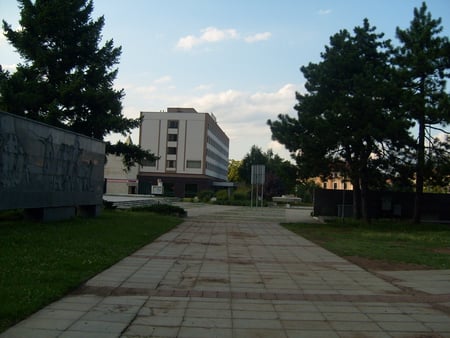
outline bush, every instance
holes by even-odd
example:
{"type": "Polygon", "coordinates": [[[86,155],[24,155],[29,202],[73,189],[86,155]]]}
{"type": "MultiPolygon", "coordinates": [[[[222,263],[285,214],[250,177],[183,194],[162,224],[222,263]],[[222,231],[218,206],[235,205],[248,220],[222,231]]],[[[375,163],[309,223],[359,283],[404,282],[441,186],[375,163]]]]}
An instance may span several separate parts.
{"type": "Polygon", "coordinates": [[[186,211],[182,208],[178,206],[175,206],[167,204],[154,204],[150,206],[138,207],[134,207],[130,209],[133,211],[137,211],[152,212],[164,215],[169,215],[174,216],[183,217],[187,215],[186,211]]]}
{"type": "Polygon", "coordinates": [[[243,201],[250,200],[249,191],[240,189],[242,190],[236,190],[233,194],[233,200],[238,201],[243,201]]]}
{"type": "Polygon", "coordinates": [[[228,190],[224,189],[216,192],[215,196],[218,202],[219,201],[229,201],[228,190]]]}
{"type": "Polygon", "coordinates": [[[203,190],[205,191],[201,191],[198,193],[198,197],[201,202],[209,202],[214,195],[214,192],[209,190],[203,190]]]}
{"type": "Polygon", "coordinates": [[[113,210],[117,208],[112,201],[108,201],[103,199],[103,206],[105,210],[113,210]]]}

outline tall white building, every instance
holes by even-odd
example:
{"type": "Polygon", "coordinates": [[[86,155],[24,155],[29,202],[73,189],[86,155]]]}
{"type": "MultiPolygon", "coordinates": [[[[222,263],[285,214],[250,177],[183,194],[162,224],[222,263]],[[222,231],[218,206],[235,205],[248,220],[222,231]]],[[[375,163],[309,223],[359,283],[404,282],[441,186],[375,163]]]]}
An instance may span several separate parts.
{"type": "Polygon", "coordinates": [[[150,194],[152,186],[162,182],[165,194],[180,197],[191,197],[203,190],[210,190],[215,186],[226,186],[228,168],[229,150],[229,139],[218,125],[214,115],[207,113],[200,113],[192,108],[168,108],[166,112],[141,112],[142,123],[140,130],[140,146],[144,149],[149,150],[160,158],[156,161],[147,163],[141,168],[138,175],[139,187],[139,194],[150,194]]]}

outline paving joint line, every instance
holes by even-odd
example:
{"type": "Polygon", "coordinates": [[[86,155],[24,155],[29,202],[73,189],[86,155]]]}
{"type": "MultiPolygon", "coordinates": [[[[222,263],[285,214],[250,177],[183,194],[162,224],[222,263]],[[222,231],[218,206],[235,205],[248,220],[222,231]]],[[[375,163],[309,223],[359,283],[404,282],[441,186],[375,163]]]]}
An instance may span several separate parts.
{"type": "Polygon", "coordinates": [[[323,294],[301,293],[261,292],[224,291],[204,290],[165,289],[130,288],[124,287],[106,287],[85,285],[72,293],[76,295],[83,295],[92,294],[100,296],[141,296],[164,297],[182,297],[234,299],[277,300],[308,301],[333,301],[338,302],[342,301],[355,302],[406,303],[408,302],[434,304],[450,302],[450,294],[428,294],[424,295],[404,294],[395,294],[375,295],[371,294],[361,295],[347,295],[335,293],[323,294]]]}
{"type": "MultiPolygon", "coordinates": [[[[283,264],[313,264],[318,265],[322,267],[333,267],[340,266],[343,264],[348,264],[347,262],[343,262],[339,261],[335,262],[300,262],[297,260],[273,260],[253,258],[251,259],[227,258],[219,258],[213,257],[209,258],[205,257],[205,258],[194,257],[187,255],[166,256],[160,255],[131,254],[129,257],[143,258],[151,260],[155,259],[170,260],[183,260],[198,261],[200,262],[205,260],[208,261],[212,261],[230,263],[248,265],[255,263],[283,264]]],[[[363,271],[365,269],[359,268],[363,271]]],[[[350,271],[356,271],[354,270],[347,270],[350,271]]]]}

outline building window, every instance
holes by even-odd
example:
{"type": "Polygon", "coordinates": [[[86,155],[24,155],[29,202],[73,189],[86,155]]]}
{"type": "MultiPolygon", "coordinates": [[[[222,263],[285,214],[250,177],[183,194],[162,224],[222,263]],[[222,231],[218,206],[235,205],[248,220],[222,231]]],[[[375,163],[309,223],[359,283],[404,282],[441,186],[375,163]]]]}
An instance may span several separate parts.
{"type": "Polygon", "coordinates": [[[154,167],[156,166],[156,160],[143,160],[142,163],[143,166],[154,167]]]}
{"type": "Polygon", "coordinates": [[[323,189],[327,189],[327,182],[323,182],[323,189]]]}
{"type": "Polygon", "coordinates": [[[197,169],[201,168],[201,161],[197,160],[187,160],[186,164],[186,168],[193,168],[197,169]]]}
{"type": "Polygon", "coordinates": [[[174,169],[175,169],[176,163],[176,161],[174,160],[167,160],[167,168],[174,169]]]}
{"type": "Polygon", "coordinates": [[[168,128],[174,129],[178,129],[178,125],[179,121],[177,120],[169,120],[168,123],[168,128]]]}
{"type": "Polygon", "coordinates": [[[177,153],[177,148],[175,147],[168,147],[167,150],[167,154],[172,155],[176,155],[177,153]]]}
{"type": "Polygon", "coordinates": [[[168,134],[168,141],[175,142],[177,142],[178,139],[178,135],[176,134],[168,134]]]}
{"type": "Polygon", "coordinates": [[[335,181],[333,184],[333,189],[336,190],[338,189],[338,185],[335,181]]]}

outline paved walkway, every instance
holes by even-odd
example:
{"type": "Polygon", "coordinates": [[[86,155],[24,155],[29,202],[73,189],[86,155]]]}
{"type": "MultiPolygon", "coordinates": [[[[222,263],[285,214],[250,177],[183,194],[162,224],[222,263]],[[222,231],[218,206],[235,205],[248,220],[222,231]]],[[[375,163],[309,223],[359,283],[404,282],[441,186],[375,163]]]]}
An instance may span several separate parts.
{"type": "Polygon", "coordinates": [[[72,294],[48,306],[4,333],[2,337],[296,337],[450,337],[450,271],[392,272],[370,273],[294,234],[277,224],[286,221],[314,221],[308,209],[247,208],[206,206],[187,204],[188,218],[180,226],[88,281],[76,294],[72,294]]]}

